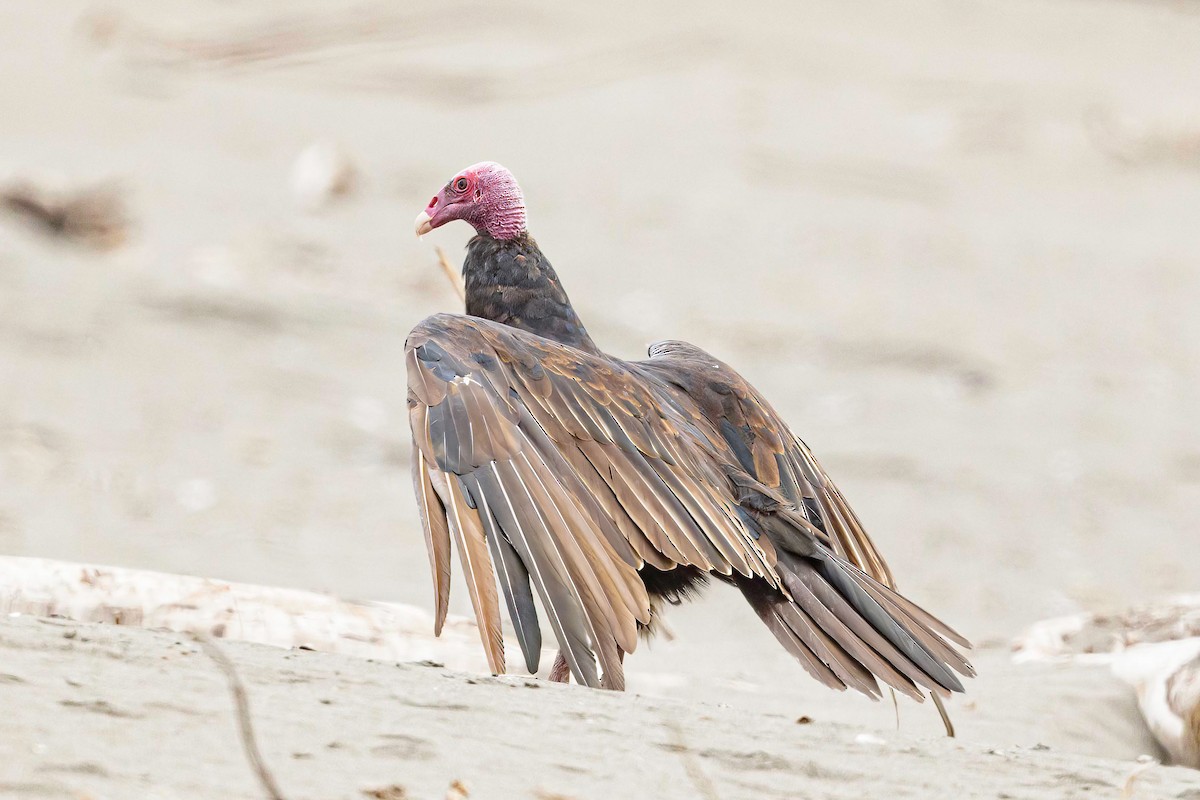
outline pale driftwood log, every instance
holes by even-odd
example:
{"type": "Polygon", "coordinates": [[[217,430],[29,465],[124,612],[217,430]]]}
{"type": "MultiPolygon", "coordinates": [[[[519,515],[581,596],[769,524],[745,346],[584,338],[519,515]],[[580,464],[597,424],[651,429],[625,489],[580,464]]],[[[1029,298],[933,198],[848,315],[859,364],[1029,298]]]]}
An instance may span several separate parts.
{"type": "Polygon", "coordinates": [[[1200,636],[1200,594],[1184,594],[1151,603],[1139,605],[1117,613],[1083,613],[1044,620],[1030,627],[1013,642],[1014,661],[1092,661],[1109,664],[1112,655],[1136,644],[1172,641],[1200,636]]]}
{"type": "Polygon", "coordinates": [[[1173,641],[1146,643],[1135,645],[1114,656],[1113,673],[1134,687],[1137,694],[1139,708],[1150,730],[1169,755],[1173,763],[1200,769],[1200,637],[1173,641]]]}
{"type": "Polygon", "coordinates": [[[1117,614],[1081,614],[1045,620],[1034,625],[1014,642],[1015,661],[1071,661],[1109,665],[1115,675],[1135,689],[1140,711],[1148,727],[1174,763],[1200,769],[1200,594],[1176,596],[1157,603],[1141,605],[1117,614]]]}
{"type": "MultiPolygon", "coordinates": [[[[474,622],[460,616],[449,616],[440,638],[433,637],[433,615],[420,608],[396,603],[348,601],[320,593],[123,568],[63,562],[44,559],[0,556],[0,615],[59,616],[83,622],[98,622],[199,633],[209,636],[289,648],[300,647],[358,657],[400,662],[431,660],[453,669],[472,672],[487,672],[474,622]]],[[[516,660],[509,667],[519,669],[516,660]]],[[[515,646],[508,651],[520,654],[515,646]]]]}

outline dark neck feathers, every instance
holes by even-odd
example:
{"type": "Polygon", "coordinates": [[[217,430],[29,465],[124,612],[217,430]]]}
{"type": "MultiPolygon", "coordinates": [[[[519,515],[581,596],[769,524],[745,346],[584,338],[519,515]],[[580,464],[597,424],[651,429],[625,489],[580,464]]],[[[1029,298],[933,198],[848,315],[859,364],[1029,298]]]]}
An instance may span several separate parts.
{"type": "Polygon", "coordinates": [[[509,325],[588,352],[599,353],[575,312],[553,268],[527,233],[521,233],[513,238],[501,240],[482,234],[471,239],[463,269],[466,292],[466,314],[509,325]]]}

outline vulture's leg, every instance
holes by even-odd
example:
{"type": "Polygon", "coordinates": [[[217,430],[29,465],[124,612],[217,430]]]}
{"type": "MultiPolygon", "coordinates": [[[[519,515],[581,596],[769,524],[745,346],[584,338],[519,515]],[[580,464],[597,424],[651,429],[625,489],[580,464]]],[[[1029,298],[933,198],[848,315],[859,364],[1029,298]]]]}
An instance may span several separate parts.
{"type": "Polygon", "coordinates": [[[553,664],[548,677],[550,681],[566,683],[569,682],[570,674],[569,666],[562,651],[559,649],[553,664]]]}

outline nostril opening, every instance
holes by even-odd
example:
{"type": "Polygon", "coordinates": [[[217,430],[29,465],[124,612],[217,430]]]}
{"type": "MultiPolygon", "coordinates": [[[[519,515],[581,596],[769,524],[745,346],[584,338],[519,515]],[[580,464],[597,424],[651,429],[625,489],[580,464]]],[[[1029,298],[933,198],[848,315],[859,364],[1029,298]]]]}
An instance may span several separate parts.
{"type": "Polygon", "coordinates": [[[435,195],[431,200],[428,206],[430,208],[432,208],[437,205],[438,199],[435,195]]]}

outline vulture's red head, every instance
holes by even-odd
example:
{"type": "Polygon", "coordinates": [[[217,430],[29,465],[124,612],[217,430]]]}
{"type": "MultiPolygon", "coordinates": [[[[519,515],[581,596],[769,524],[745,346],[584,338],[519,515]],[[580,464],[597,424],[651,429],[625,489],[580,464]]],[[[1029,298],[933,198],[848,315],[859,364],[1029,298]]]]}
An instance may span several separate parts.
{"type": "Polygon", "coordinates": [[[504,167],[494,162],[481,162],[459,172],[433,197],[425,210],[418,215],[415,222],[417,236],[422,235],[453,220],[461,219],[470,223],[479,234],[498,239],[511,239],[526,231],[526,222],[523,195],[513,175],[504,167]]]}

